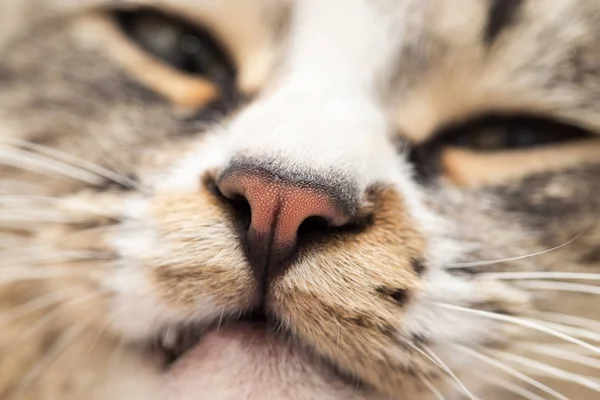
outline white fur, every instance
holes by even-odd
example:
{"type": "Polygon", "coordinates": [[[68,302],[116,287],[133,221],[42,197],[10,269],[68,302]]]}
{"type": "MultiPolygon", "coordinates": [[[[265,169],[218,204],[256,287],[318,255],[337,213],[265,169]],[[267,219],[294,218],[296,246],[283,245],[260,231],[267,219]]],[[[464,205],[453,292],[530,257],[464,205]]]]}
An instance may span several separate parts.
{"type": "MultiPolygon", "coordinates": [[[[155,191],[197,191],[201,176],[208,170],[225,168],[232,157],[241,156],[263,158],[276,157],[286,169],[298,172],[308,169],[319,171],[337,170],[356,182],[361,191],[376,183],[390,184],[402,195],[409,213],[417,228],[426,238],[442,238],[448,228],[425,207],[420,190],[412,180],[409,164],[390,142],[388,121],[378,98],[374,95],[377,76],[384,71],[384,65],[402,40],[402,10],[397,10],[394,27],[368,0],[302,0],[297,3],[288,56],[284,62],[283,72],[264,97],[259,98],[237,116],[225,127],[205,138],[156,182],[155,191]],[[390,31],[397,33],[391,38],[390,31]]],[[[473,296],[476,290],[472,284],[455,278],[435,269],[461,254],[465,248],[451,241],[439,239],[435,248],[427,248],[427,258],[434,270],[425,281],[425,294],[416,299],[405,317],[406,330],[413,332],[425,331],[441,341],[473,341],[490,328],[489,324],[479,324],[479,329],[467,329],[472,319],[461,315],[437,312],[432,304],[436,301],[452,301],[473,296]]],[[[122,292],[140,292],[140,286],[145,294],[137,297],[139,303],[134,310],[136,331],[131,327],[123,329],[137,336],[150,335],[157,327],[181,318],[176,312],[159,305],[146,285],[114,286],[122,292]]],[[[141,224],[135,235],[136,242],[117,241],[128,262],[122,279],[143,279],[143,267],[134,261],[155,249],[151,234],[146,233],[152,226],[141,224]]],[[[220,394],[221,398],[239,398],[241,391],[257,388],[235,387],[235,373],[206,375],[220,384],[208,384],[200,379],[179,384],[190,388],[176,399],[187,399],[187,393],[195,393],[198,388],[211,388],[217,391],[226,388],[233,388],[229,395],[220,394]]],[[[245,352],[239,351],[230,363],[236,372],[243,373],[245,352]]],[[[208,318],[211,304],[203,304],[197,318],[208,318]]],[[[149,216],[130,214],[135,221],[143,220],[149,216]]],[[[280,388],[274,386],[271,390],[281,398],[280,388]]],[[[408,7],[408,2],[400,2],[397,8],[408,7]]],[[[144,210],[143,206],[135,205],[136,210],[144,210]]],[[[293,398],[314,398],[309,395],[293,398]]]]}

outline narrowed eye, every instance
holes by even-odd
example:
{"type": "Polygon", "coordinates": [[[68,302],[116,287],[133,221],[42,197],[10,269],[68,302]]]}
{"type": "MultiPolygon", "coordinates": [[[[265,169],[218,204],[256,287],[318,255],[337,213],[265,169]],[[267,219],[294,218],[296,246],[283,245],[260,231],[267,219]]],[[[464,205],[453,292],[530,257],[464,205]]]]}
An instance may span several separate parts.
{"type": "Polygon", "coordinates": [[[119,11],[114,13],[121,28],[130,38],[146,51],[170,66],[182,72],[200,77],[210,81],[222,88],[229,88],[235,82],[235,69],[231,60],[223,48],[209,32],[175,17],[153,10],[136,10],[134,11],[119,11]]]}
{"type": "MultiPolygon", "coordinates": [[[[483,169],[489,170],[489,164],[485,161],[494,157],[497,161],[498,157],[524,156],[528,155],[524,151],[541,151],[554,148],[558,145],[597,137],[592,133],[573,125],[543,117],[525,115],[521,116],[509,116],[489,115],[462,123],[448,126],[440,130],[429,140],[413,147],[410,158],[420,178],[428,179],[446,172],[442,162],[445,155],[458,150],[463,154],[471,154],[479,160],[477,165],[483,169]]],[[[474,168],[475,164],[471,163],[469,168],[474,168]]],[[[513,168],[519,168],[518,164],[513,168]]]]}
{"type": "Polygon", "coordinates": [[[590,137],[590,133],[580,128],[553,120],[538,117],[524,116],[511,117],[493,116],[488,116],[464,124],[452,126],[441,131],[436,136],[437,145],[459,147],[479,151],[495,151],[524,149],[560,143],[590,137]]]}

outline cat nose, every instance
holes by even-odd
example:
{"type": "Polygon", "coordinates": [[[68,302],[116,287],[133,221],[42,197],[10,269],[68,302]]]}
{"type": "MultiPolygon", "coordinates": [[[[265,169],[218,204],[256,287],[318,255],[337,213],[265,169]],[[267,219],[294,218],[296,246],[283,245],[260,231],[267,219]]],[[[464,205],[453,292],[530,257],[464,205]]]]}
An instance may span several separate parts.
{"type": "Polygon", "coordinates": [[[304,174],[299,177],[284,170],[278,171],[253,164],[241,163],[229,167],[219,178],[217,184],[219,191],[229,200],[236,203],[246,203],[245,217],[249,219],[249,224],[245,227],[243,244],[249,261],[255,274],[263,280],[267,274],[269,280],[285,272],[298,248],[299,229],[304,226],[313,231],[325,232],[334,227],[341,227],[349,222],[354,212],[355,204],[352,186],[346,180],[308,174],[304,174]]]}

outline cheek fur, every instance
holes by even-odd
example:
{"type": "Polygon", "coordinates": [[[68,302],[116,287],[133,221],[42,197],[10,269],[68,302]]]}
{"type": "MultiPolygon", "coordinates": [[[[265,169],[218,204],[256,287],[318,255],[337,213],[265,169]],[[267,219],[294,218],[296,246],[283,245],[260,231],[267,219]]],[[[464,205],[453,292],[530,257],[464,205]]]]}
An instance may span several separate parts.
{"type": "MultiPolygon", "coordinates": [[[[215,133],[217,145],[201,157],[191,154],[174,173],[169,167],[203,145],[202,130],[218,122],[173,106],[199,107],[217,95],[213,86],[177,76],[149,61],[140,69],[111,57],[127,48],[108,49],[104,35],[72,9],[60,18],[64,5],[33,0],[9,12],[32,14],[11,19],[0,4],[0,15],[7,19],[0,29],[21,28],[12,43],[2,37],[0,64],[0,135],[56,150],[85,162],[20,146],[17,166],[11,163],[12,144],[0,143],[0,231],[0,397],[43,399],[119,398],[138,399],[191,398],[240,388],[255,396],[266,387],[274,390],[273,398],[375,399],[374,390],[397,398],[426,399],[441,391],[441,397],[461,397],[469,389],[482,398],[511,398],[493,380],[509,383],[490,358],[578,399],[597,398],[596,370],[573,366],[572,360],[589,360],[596,354],[562,340],[568,335],[592,342],[598,330],[595,282],[548,279],[550,273],[600,274],[599,186],[598,145],[558,149],[499,158],[454,154],[443,160],[449,173],[435,185],[419,188],[384,133],[398,130],[420,143],[441,123],[488,110],[549,112],[591,128],[598,126],[597,6],[592,2],[558,2],[551,7],[520,1],[465,2],[460,8],[451,0],[432,1],[430,8],[408,1],[380,5],[360,0],[287,2],[280,16],[278,1],[229,7],[214,2],[214,21],[240,63],[240,85],[258,110],[234,139],[223,133],[240,121],[235,111],[215,133]],[[374,194],[374,219],[362,230],[315,240],[266,294],[269,317],[278,322],[273,337],[230,343],[226,369],[185,376],[176,368],[166,372],[147,345],[167,328],[186,322],[222,323],[258,306],[257,284],[240,245],[240,232],[231,210],[198,184],[202,171],[225,165],[234,148],[260,155],[278,149],[310,166],[343,168],[363,185],[394,182],[401,190],[385,189],[374,194]],[[558,372],[561,379],[575,381],[574,388],[548,379],[503,354],[521,355],[579,375],[558,372]],[[143,209],[123,217],[121,203],[131,195],[145,197],[143,209]],[[264,101],[282,85],[293,82],[291,101],[264,101]],[[439,302],[489,313],[503,320],[440,309],[439,302]],[[564,335],[560,339],[517,323],[529,318],[564,335]],[[505,273],[532,273],[540,279],[507,279],[505,273]],[[164,382],[178,373],[183,394],[164,382]],[[496,19],[489,13],[507,6],[515,8],[496,19]],[[274,351],[273,341],[283,338],[288,343],[274,351]],[[150,197],[146,186],[159,187],[150,197]],[[400,111],[388,119],[391,107],[400,111]]],[[[193,21],[212,2],[165,1],[168,9],[179,9],[193,21]]],[[[98,1],[80,1],[76,7],[99,6],[98,1]]],[[[530,390],[530,380],[515,383],[530,390]]]]}

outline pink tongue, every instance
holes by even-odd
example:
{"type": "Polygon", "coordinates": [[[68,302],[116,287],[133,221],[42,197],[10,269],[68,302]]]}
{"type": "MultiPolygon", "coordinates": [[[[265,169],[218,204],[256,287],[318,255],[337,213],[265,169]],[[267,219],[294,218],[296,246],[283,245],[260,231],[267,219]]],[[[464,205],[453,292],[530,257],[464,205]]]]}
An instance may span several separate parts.
{"type": "Polygon", "coordinates": [[[180,361],[174,367],[167,378],[169,400],[242,400],[249,399],[272,400],[319,399],[323,400],[346,399],[360,399],[327,370],[309,361],[303,354],[280,339],[266,332],[264,328],[248,324],[237,324],[208,333],[206,337],[180,361]]]}
{"type": "MultiPolygon", "coordinates": [[[[260,398],[288,398],[278,383],[282,379],[281,374],[289,367],[300,362],[300,357],[277,338],[269,334],[261,327],[248,324],[237,324],[209,332],[198,345],[179,361],[170,373],[169,382],[176,394],[172,399],[203,399],[236,400],[260,398]],[[264,396],[258,396],[260,392],[264,396]]],[[[286,382],[287,387],[294,382],[286,382]]]]}

